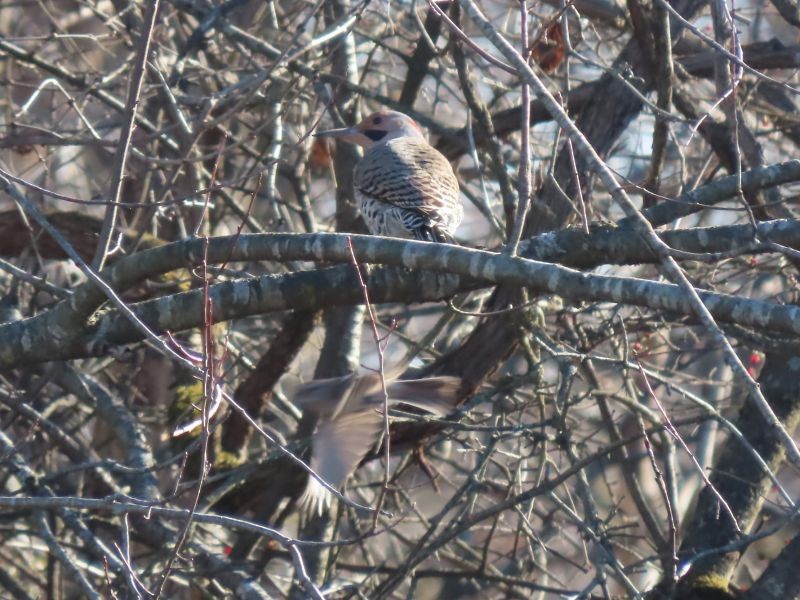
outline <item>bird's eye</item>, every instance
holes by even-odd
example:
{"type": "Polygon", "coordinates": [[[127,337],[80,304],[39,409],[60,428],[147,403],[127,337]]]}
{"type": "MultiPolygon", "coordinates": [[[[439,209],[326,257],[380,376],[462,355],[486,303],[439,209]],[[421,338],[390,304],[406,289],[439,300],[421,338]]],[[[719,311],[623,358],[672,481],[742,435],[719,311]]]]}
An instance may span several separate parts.
{"type": "Polygon", "coordinates": [[[385,131],[370,129],[364,131],[363,134],[373,141],[376,142],[382,139],[388,132],[385,131]]]}
{"type": "Polygon", "coordinates": [[[378,125],[381,124],[382,120],[383,119],[379,116],[375,116],[377,117],[374,117],[373,122],[374,125],[378,125]]]}

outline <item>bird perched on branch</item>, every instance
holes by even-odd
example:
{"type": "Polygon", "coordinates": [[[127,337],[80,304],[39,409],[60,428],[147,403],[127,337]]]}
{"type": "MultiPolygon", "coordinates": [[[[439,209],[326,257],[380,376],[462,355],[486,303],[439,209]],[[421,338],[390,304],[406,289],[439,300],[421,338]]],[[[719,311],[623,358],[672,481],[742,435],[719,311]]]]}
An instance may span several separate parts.
{"type": "Polygon", "coordinates": [[[333,137],[365,147],[364,157],[357,163],[354,172],[355,197],[368,228],[371,234],[440,242],[452,242],[454,231],[462,220],[463,212],[459,197],[459,187],[451,165],[445,157],[428,143],[421,126],[408,116],[396,111],[383,110],[373,113],[353,127],[318,132],[316,137],[333,137]]]}
{"type": "Polygon", "coordinates": [[[530,52],[530,60],[539,65],[543,72],[550,74],[554,72],[563,61],[565,57],[565,47],[561,21],[557,19],[549,24],[533,43],[530,52]]]}
{"type": "MultiPolygon", "coordinates": [[[[304,413],[313,415],[318,421],[311,439],[312,451],[310,468],[334,489],[338,490],[376,443],[384,427],[383,407],[387,395],[389,406],[403,403],[440,416],[450,413],[456,406],[461,380],[456,377],[442,376],[410,380],[386,381],[386,397],[380,375],[376,373],[360,375],[355,374],[336,378],[315,380],[301,386],[294,395],[294,402],[304,413]]],[[[311,513],[321,513],[329,507],[332,494],[311,474],[299,505],[311,513]]]]}

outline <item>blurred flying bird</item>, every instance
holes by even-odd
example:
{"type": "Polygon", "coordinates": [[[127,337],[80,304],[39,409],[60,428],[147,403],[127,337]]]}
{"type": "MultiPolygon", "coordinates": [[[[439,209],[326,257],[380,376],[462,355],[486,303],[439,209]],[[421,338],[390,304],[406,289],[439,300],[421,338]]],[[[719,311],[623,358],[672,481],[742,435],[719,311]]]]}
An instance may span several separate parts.
{"type": "MultiPolygon", "coordinates": [[[[359,375],[355,374],[336,378],[315,380],[301,386],[294,395],[294,403],[305,413],[309,413],[317,419],[317,425],[311,439],[311,469],[335,489],[339,489],[379,439],[384,426],[383,410],[385,397],[380,375],[376,373],[359,375]]],[[[456,406],[461,381],[458,377],[439,376],[414,380],[386,381],[389,407],[403,403],[440,416],[448,415],[456,406]]],[[[313,513],[321,513],[329,507],[332,494],[313,476],[309,476],[308,483],[300,501],[301,508],[313,513]]]]}
{"type": "Polygon", "coordinates": [[[373,113],[354,127],[317,132],[316,137],[335,137],[344,141],[357,144],[365,148],[364,156],[357,164],[354,171],[355,196],[370,233],[377,235],[441,242],[453,242],[453,233],[461,221],[463,212],[459,196],[459,186],[451,165],[445,157],[428,143],[421,126],[408,116],[396,111],[383,110],[373,113]]]}

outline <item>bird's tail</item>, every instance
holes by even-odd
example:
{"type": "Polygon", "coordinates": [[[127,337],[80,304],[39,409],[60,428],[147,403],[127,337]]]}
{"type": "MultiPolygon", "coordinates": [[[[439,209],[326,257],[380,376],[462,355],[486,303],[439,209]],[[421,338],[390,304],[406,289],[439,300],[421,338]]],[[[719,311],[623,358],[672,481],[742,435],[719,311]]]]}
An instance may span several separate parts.
{"type": "Polygon", "coordinates": [[[423,226],[417,229],[415,233],[417,238],[423,241],[428,241],[442,243],[454,244],[458,245],[458,243],[452,235],[443,228],[437,224],[423,226]]]}

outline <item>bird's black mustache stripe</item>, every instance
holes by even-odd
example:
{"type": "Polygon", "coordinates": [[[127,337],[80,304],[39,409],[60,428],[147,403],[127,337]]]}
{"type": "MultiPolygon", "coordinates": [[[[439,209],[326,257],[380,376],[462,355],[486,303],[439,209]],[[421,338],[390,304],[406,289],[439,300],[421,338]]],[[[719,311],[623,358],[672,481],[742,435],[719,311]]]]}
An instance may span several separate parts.
{"type": "Polygon", "coordinates": [[[368,129],[363,132],[365,136],[372,140],[376,142],[382,139],[388,133],[385,131],[372,129],[368,129]]]}

